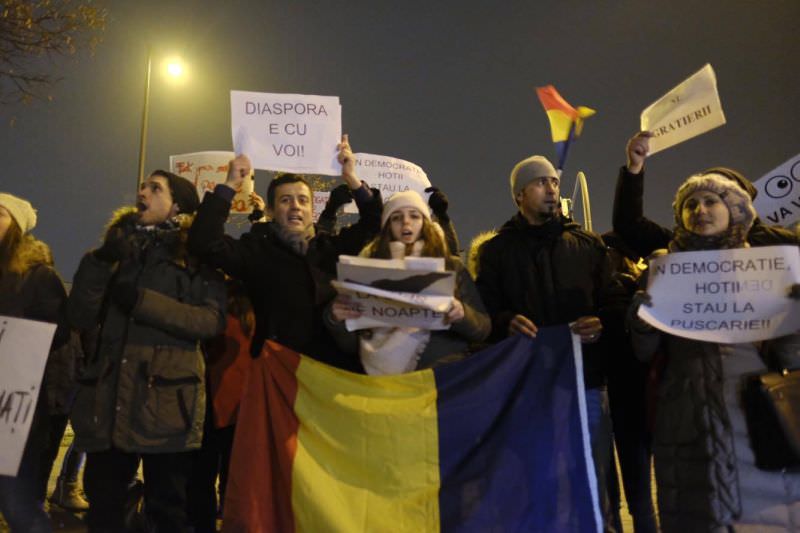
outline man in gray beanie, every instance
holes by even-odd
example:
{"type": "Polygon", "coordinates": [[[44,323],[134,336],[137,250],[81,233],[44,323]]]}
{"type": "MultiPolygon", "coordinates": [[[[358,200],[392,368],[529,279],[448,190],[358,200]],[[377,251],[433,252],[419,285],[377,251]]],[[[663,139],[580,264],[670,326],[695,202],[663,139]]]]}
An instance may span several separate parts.
{"type": "MultiPolygon", "coordinates": [[[[483,301],[492,319],[492,338],[497,341],[509,336],[520,334],[536,337],[538,327],[572,324],[571,329],[582,340],[584,360],[584,381],[593,453],[605,517],[610,516],[606,487],[606,472],[610,463],[611,436],[601,343],[602,323],[601,319],[611,286],[611,264],[605,246],[599,236],[585,230],[562,214],[560,207],[560,180],[555,168],[546,158],[538,155],[520,161],[511,172],[509,188],[519,212],[500,228],[498,234],[480,247],[477,285],[483,301]]],[[[614,529],[608,524],[606,531],[614,529]]]]}

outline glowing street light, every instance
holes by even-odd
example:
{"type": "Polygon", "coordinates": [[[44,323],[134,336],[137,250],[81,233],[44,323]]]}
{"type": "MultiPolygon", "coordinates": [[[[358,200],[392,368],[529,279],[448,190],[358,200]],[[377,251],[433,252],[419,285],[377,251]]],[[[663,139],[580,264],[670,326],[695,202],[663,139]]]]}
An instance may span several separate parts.
{"type": "MultiPolygon", "coordinates": [[[[146,153],[146,147],[148,124],[150,87],[152,66],[152,53],[150,48],[148,48],[147,62],[145,76],[145,84],[141,127],[140,136],[140,145],[138,167],[138,176],[136,194],[138,194],[139,188],[144,178],[144,168],[146,153]]],[[[181,59],[177,57],[173,57],[166,61],[164,70],[170,80],[174,83],[178,83],[184,80],[186,76],[186,69],[185,65],[181,59]]]]}

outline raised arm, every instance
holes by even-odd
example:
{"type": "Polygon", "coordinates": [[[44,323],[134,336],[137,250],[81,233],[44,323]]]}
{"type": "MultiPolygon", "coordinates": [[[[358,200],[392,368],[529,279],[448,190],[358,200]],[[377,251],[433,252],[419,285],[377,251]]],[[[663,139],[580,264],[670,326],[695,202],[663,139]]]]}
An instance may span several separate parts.
{"type": "Polygon", "coordinates": [[[627,165],[621,168],[616,186],[612,218],[613,229],[637,254],[644,257],[650,255],[654,250],[666,247],[672,237],[672,232],[644,216],[643,204],[644,188],[644,165],[649,149],[649,140],[653,135],[649,132],[638,132],[628,142],[626,147],[627,165]]]}

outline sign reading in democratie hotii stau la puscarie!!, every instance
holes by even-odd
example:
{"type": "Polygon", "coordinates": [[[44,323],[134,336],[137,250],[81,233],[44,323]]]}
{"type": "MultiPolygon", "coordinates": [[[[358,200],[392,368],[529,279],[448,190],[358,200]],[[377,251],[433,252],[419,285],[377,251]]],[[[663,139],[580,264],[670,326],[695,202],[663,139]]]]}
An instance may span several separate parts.
{"type": "Polygon", "coordinates": [[[34,415],[45,366],[56,327],[54,324],[4,316],[0,316],[0,475],[16,476],[18,471],[34,415]]]}
{"type": "Polygon", "coordinates": [[[291,94],[281,94],[238,91],[231,91],[231,117],[233,142],[235,153],[248,155],[255,169],[276,171],[328,175],[341,175],[341,166],[337,160],[337,146],[341,139],[341,108],[338,97],[291,94]]]}
{"type": "Polygon", "coordinates": [[[800,328],[800,302],[789,298],[788,294],[792,284],[800,282],[800,253],[797,246],[772,246],[764,247],[694,252],[671,253],[651,260],[647,290],[652,299],[652,307],[640,306],[638,313],[642,319],[658,329],[677,336],[709,342],[732,343],[755,342],[798,332],[800,328]]]}

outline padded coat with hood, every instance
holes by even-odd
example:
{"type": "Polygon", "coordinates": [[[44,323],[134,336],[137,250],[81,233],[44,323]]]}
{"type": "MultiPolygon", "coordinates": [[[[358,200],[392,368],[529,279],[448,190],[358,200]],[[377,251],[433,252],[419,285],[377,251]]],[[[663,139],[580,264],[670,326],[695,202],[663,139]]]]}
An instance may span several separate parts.
{"type": "Polygon", "coordinates": [[[87,451],[101,451],[114,447],[123,451],[143,453],[178,452],[200,447],[205,413],[204,364],[199,342],[213,337],[224,328],[225,290],[221,275],[194,262],[186,253],[184,244],[191,218],[181,214],[181,228],[147,230],[135,226],[136,213],[129,211],[112,220],[111,228],[123,227],[131,245],[129,254],[119,264],[100,261],[91,251],[84,256],[76,273],[67,306],[68,319],[73,326],[84,332],[99,331],[95,352],[88,354],[72,416],[77,448],[87,451]],[[112,296],[116,286],[133,283],[139,295],[131,311],[127,312],[112,296]]]}

